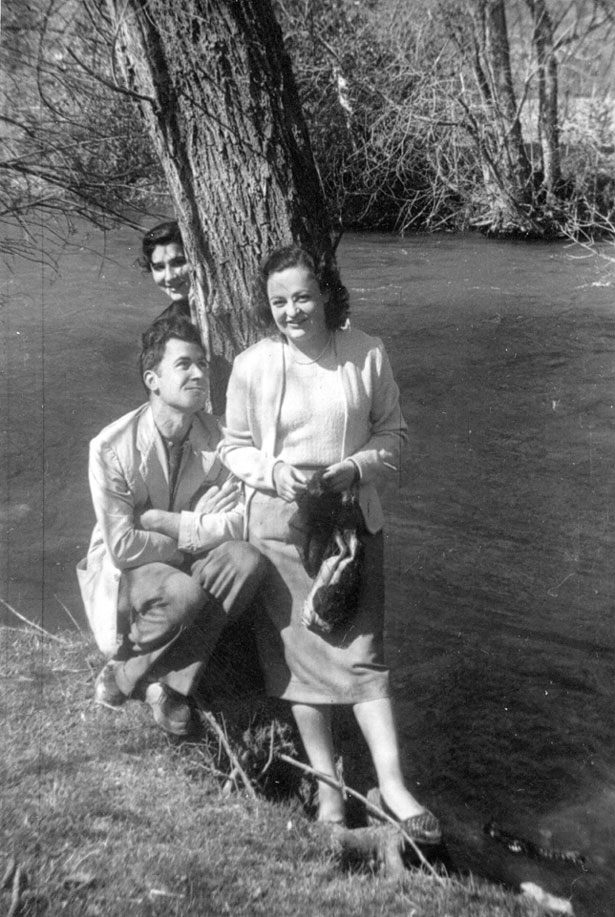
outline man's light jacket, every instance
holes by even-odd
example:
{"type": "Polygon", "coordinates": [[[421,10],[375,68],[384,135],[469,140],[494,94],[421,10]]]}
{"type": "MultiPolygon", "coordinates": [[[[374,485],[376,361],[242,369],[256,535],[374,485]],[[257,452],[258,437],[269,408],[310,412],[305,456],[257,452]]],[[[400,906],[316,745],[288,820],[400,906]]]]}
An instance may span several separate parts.
{"type": "Polygon", "coordinates": [[[243,507],[227,513],[202,513],[199,508],[199,500],[212,485],[222,485],[228,474],[216,453],[221,431],[215,418],[204,412],[195,413],[183,454],[173,498],[169,494],[169,475],[165,445],[155,425],[150,405],[146,404],[108,425],[90,442],[89,479],[96,520],[87,556],[76,567],[86,613],[99,648],[108,655],[114,655],[118,645],[117,622],[118,593],[122,570],[157,562],[179,566],[188,554],[195,555],[230,540],[242,539],[243,507]],[[181,513],[179,540],[137,527],[140,514],[151,508],[181,513]]]}

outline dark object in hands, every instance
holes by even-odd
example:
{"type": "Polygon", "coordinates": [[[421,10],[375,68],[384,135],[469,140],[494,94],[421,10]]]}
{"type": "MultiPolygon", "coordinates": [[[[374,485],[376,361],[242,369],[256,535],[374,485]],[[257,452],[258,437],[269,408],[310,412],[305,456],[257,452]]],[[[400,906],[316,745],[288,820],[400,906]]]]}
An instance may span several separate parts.
{"type": "Polygon", "coordinates": [[[301,535],[299,551],[304,568],[314,582],[304,605],[302,620],[307,627],[313,627],[327,633],[351,620],[357,609],[363,551],[363,546],[359,536],[364,526],[362,513],[355,495],[350,491],[334,493],[325,489],[320,474],[311,479],[307,492],[298,500],[298,509],[290,523],[301,535]]]}

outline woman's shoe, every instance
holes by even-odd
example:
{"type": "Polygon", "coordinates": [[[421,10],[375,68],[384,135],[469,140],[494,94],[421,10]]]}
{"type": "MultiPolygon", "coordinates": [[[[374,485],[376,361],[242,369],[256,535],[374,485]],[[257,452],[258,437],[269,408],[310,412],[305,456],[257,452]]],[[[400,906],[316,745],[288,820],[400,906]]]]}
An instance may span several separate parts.
{"type": "MultiPolygon", "coordinates": [[[[368,793],[367,798],[369,802],[395,821],[407,836],[418,845],[439,845],[442,840],[442,832],[438,819],[428,809],[418,814],[402,820],[397,817],[391,810],[383,799],[379,789],[373,788],[368,793]]],[[[378,816],[368,813],[368,823],[372,823],[378,816]]]]}
{"type": "Polygon", "coordinates": [[[403,820],[398,820],[401,829],[410,837],[412,841],[418,845],[436,845],[442,842],[442,832],[438,819],[428,810],[416,815],[403,820]]]}

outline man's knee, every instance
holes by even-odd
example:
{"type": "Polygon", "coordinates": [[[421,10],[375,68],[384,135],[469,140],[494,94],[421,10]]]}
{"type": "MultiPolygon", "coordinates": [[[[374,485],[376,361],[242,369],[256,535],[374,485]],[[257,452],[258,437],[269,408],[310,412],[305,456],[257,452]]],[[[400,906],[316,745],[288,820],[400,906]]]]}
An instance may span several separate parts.
{"type": "Polygon", "coordinates": [[[163,614],[169,632],[176,628],[189,626],[195,621],[206,602],[206,598],[199,583],[187,574],[178,571],[169,575],[161,586],[156,603],[163,614]]]}
{"type": "Polygon", "coordinates": [[[188,626],[195,620],[206,602],[206,597],[198,582],[194,581],[189,575],[168,565],[160,564],[151,564],[127,572],[124,577],[122,601],[126,604],[126,614],[132,619],[128,629],[132,643],[143,645],[152,645],[176,633],[180,628],[188,626]]]}
{"type": "Polygon", "coordinates": [[[193,620],[204,606],[206,600],[199,582],[188,575],[178,571],[176,575],[170,576],[165,587],[167,605],[173,609],[173,617],[177,619],[177,623],[186,624],[193,620]]]}

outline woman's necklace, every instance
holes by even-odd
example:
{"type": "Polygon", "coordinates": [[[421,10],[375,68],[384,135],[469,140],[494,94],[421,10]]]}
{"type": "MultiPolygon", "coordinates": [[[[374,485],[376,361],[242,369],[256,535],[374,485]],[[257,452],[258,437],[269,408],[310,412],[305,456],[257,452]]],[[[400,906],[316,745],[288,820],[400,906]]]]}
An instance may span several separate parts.
{"type": "Polygon", "coordinates": [[[300,365],[310,365],[318,362],[322,357],[330,346],[332,338],[330,333],[326,342],[320,353],[312,360],[298,360],[294,354],[294,352],[300,349],[289,345],[292,359],[295,364],[300,365]]]}

